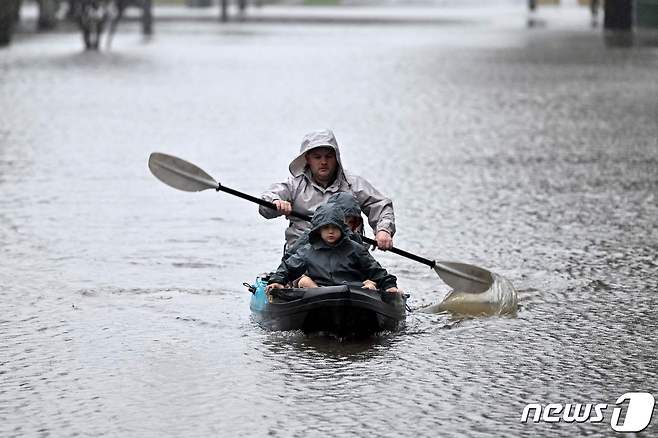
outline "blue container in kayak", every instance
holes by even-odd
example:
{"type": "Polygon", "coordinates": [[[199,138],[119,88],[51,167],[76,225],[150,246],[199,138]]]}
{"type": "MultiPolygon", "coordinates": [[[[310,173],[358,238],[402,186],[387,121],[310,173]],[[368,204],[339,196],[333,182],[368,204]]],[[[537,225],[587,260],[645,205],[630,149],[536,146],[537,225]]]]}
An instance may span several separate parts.
{"type": "Polygon", "coordinates": [[[268,299],[265,292],[265,287],[267,286],[267,282],[262,278],[258,277],[252,287],[255,289],[252,296],[250,304],[250,309],[254,312],[263,312],[268,304],[268,299]]]}

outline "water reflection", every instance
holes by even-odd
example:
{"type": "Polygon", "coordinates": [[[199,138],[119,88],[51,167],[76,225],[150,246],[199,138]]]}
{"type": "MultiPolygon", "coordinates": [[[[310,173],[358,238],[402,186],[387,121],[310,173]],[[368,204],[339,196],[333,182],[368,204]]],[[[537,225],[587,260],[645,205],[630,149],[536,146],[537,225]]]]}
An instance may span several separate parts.
{"type": "Polygon", "coordinates": [[[634,46],[636,42],[636,38],[633,32],[625,31],[618,31],[606,30],[603,34],[604,40],[606,47],[615,48],[630,48],[634,46]]]}
{"type": "Polygon", "coordinates": [[[308,335],[301,332],[278,332],[269,333],[263,344],[272,354],[279,355],[294,353],[297,358],[303,357],[308,358],[320,358],[328,360],[345,360],[352,361],[367,360],[375,357],[398,339],[404,336],[404,332],[398,332],[394,333],[386,332],[363,338],[338,338],[330,334],[317,333],[308,335]]]}

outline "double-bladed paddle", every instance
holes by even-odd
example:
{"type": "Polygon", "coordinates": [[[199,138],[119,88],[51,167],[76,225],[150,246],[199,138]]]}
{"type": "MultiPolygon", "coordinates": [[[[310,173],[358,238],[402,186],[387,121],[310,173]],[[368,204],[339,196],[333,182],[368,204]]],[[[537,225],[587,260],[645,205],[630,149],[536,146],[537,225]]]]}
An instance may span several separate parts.
{"type": "MultiPolygon", "coordinates": [[[[211,189],[228,193],[263,206],[277,210],[276,206],[272,203],[227,187],[218,182],[203,170],[193,164],[174,156],[155,152],[150,155],[148,165],[153,175],[166,184],[179,190],[195,192],[211,189]]],[[[457,291],[471,293],[481,293],[488,290],[493,283],[493,277],[491,272],[473,265],[454,262],[439,262],[427,259],[400,249],[393,247],[389,251],[433,268],[443,281],[457,291]]],[[[290,215],[309,222],[311,217],[293,211],[290,215]]],[[[363,236],[363,241],[376,246],[375,240],[363,236]]]]}

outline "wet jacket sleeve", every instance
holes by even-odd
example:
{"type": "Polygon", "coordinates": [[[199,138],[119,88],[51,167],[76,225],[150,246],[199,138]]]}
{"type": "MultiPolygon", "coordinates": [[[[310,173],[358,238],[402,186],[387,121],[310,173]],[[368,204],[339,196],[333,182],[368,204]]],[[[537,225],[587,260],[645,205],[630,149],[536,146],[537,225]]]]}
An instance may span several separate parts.
{"type": "Polygon", "coordinates": [[[309,243],[309,232],[308,230],[298,238],[291,246],[287,248],[282,258],[283,262],[287,260],[304,246],[309,243]]]}
{"type": "Polygon", "coordinates": [[[387,231],[392,237],[395,233],[395,219],[392,201],[381,193],[365,179],[359,176],[351,175],[347,178],[350,182],[351,188],[363,212],[367,215],[369,224],[376,233],[381,230],[387,231]]]}
{"type": "MultiPolygon", "coordinates": [[[[271,202],[278,200],[292,202],[292,181],[290,177],[286,182],[272,184],[268,190],[261,194],[261,199],[271,202]]],[[[259,206],[259,214],[268,219],[274,218],[283,215],[276,210],[263,206],[259,206]]]]}
{"type": "Polygon", "coordinates": [[[374,258],[365,247],[359,247],[358,254],[362,271],[366,276],[369,279],[373,281],[377,284],[378,289],[385,290],[392,287],[397,287],[397,278],[393,275],[389,274],[374,258]]]}
{"type": "Polygon", "coordinates": [[[268,284],[276,283],[285,284],[289,281],[300,277],[307,271],[307,264],[304,258],[297,252],[282,261],[276,271],[269,279],[268,284]]]}

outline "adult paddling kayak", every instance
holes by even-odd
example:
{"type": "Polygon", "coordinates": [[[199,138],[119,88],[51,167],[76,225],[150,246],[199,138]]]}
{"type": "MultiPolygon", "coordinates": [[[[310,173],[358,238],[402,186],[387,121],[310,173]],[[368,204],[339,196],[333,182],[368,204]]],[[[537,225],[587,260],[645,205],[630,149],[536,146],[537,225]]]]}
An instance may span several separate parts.
{"type": "Polygon", "coordinates": [[[311,288],[295,288],[273,289],[268,295],[265,291],[268,282],[259,277],[254,285],[248,285],[252,295],[250,305],[253,318],[260,326],[273,331],[301,330],[306,333],[323,332],[343,336],[357,335],[356,336],[368,335],[383,331],[395,331],[403,326],[406,318],[406,294],[365,289],[346,285],[311,288]]]}

